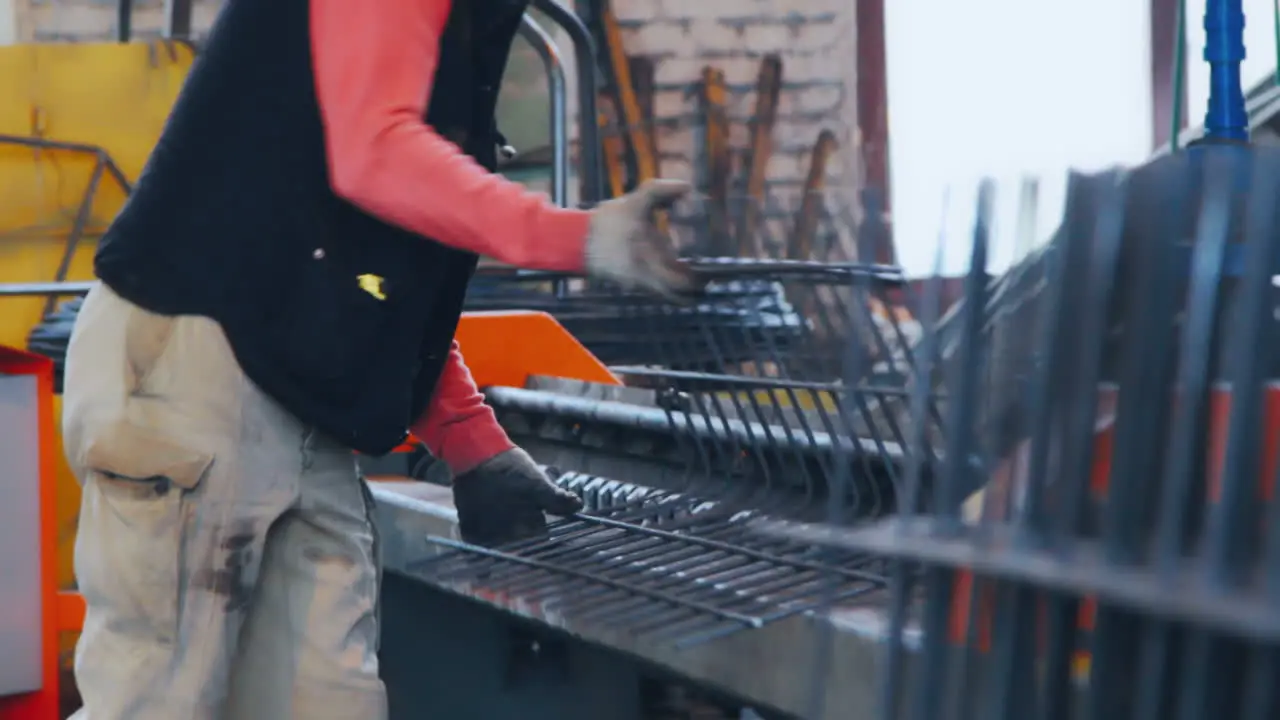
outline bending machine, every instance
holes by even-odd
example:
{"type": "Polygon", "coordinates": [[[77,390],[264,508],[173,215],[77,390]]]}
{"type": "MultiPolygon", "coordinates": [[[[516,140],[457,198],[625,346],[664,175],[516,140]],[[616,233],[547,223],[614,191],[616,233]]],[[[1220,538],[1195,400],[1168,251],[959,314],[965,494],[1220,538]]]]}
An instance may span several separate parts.
{"type": "MultiPolygon", "coordinates": [[[[703,258],[692,260],[712,281],[705,296],[675,306],[567,277],[489,269],[478,279],[458,338],[507,431],[560,483],[584,493],[588,509],[554,525],[549,536],[496,549],[458,542],[443,469],[414,449],[364,464],[375,493],[385,572],[382,661],[394,718],[807,718],[938,717],[1065,718],[1073,707],[1103,720],[1131,716],[1122,691],[1140,686],[1141,717],[1167,717],[1179,691],[1186,718],[1210,717],[1214,707],[1242,718],[1266,718],[1275,697],[1258,678],[1273,677],[1271,592],[1250,595],[1242,576],[1270,577],[1242,530],[1273,511],[1271,497],[1242,491],[1263,468],[1246,459],[1260,446],[1226,441],[1248,427],[1272,429],[1270,403],[1235,403],[1220,391],[1205,394],[1204,414],[1174,426],[1177,441],[1163,445],[1141,430],[1184,407],[1165,403],[1149,350],[1171,342],[1171,325],[1198,328],[1173,356],[1190,367],[1227,316],[1202,303],[1174,312],[1178,258],[1201,258],[1193,247],[1219,247],[1236,220],[1196,228],[1182,255],[1162,253],[1160,207],[1227,208],[1177,184],[1191,177],[1198,194],[1272,166],[1265,159],[1197,164],[1211,154],[1176,156],[1122,181],[1109,175],[1077,180],[1062,230],[1049,250],[994,284],[985,270],[990,189],[979,198],[972,267],[958,311],[939,318],[938,283],[926,283],[919,299],[896,268],[864,264],[703,258]],[[1163,447],[1203,447],[1207,435],[1216,478],[1194,493],[1163,503],[1172,518],[1156,522],[1139,511],[1152,489],[1149,460],[1163,447]],[[1167,527],[1157,559],[1176,571],[1179,538],[1209,537],[1209,587],[1129,583],[1146,527],[1167,527]],[[1256,702],[1219,706],[1230,668],[1242,668],[1239,696],[1256,702]],[[1137,643],[1119,627],[1145,612],[1157,618],[1137,643]],[[1132,282],[1119,308],[1088,302],[1132,282]],[[1207,535],[1178,520],[1208,508],[1207,535]],[[1132,206],[1116,188],[1130,188],[1147,203],[1132,206]],[[1069,354],[1084,364],[1038,361],[1069,354]],[[1029,340],[1015,330],[1045,327],[1029,340]]],[[[1241,228],[1249,262],[1198,265],[1189,286],[1212,295],[1222,277],[1238,277],[1237,309],[1252,311],[1221,357],[1182,377],[1201,390],[1221,381],[1262,389],[1265,363],[1243,361],[1260,335],[1274,234],[1258,209],[1241,228]]],[[[1236,66],[1237,4],[1213,1],[1206,21],[1225,28],[1210,62],[1236,66]]],[[[1221,142],[1272,120],[1231,112],[1212,114],[1204,135],[1221,142]]],[[[55,595],[45,593],[41,628],[63,624],[55,595]]],[[[1171,455],[1160,471],[1172,477],[1198,458],[1171,455]]],[[[583,168],[585,200],[599,185],[594,159],[583,168]]],[[[63,286],[19,290],[66,294],[63,286]]],[[[1259,94],[1255,110],[1275,105],[1259,94]]]]}

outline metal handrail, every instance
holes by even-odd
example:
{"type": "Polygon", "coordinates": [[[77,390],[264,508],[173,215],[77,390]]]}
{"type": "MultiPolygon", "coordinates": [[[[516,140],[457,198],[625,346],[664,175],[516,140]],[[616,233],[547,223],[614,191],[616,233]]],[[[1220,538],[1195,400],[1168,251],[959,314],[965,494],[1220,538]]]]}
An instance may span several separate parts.
{"type": "Polygon", "coordinates": [[[567,186],[569,155],[566,91],[567,84],[565,70],[558,47],[548,33],[530,16],[525,14],[519,32],[539,55],[546,69],[550,103],[550,128],[552,155],[552,179],[551,198],[558,206],[565,207],[568,202],[567,186]]]}
{"type": "MultiPolygon", "coordinates": [[[[6,135],[0,134],[0,146],[9,145],[38,151],[47,150],[61,151],[90,156],[94,159],[94,166],[83,194],[71,229],[68,235],[63,253],[56,271],[54,281],[61,281],[65,279],[77,249],[85,234],[104,177],[113,180],[127,197],[132,191],[132,185],[104,147],[88,144],[51,140],[46,138],[6,135]]],[[[55,295],[49,295],[44,310],[46,314],[53,310],[55,295]]]]}
{"type": "Polygon", "coordinates": [[[572,40],[577,74],[577,83],[579,126],[579,143],[581,166],[580,202],[584,205],[593,205],[603,199],[602,164],[596,95],[599,80],[595,44],[591,34],[581,19],[572,11],[560,5],[554,0],[533,0],[533,6],[566,32],[572,40]]]}

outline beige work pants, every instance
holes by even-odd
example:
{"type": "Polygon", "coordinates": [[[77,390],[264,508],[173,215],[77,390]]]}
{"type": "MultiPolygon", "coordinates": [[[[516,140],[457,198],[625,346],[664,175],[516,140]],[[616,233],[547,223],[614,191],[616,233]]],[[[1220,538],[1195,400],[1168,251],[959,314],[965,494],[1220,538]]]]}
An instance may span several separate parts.
{"type": "Polygon", "coordinates": [[[200,316],[164,317],[139,309],[100,284],[86,297],[71,340],[66,363],[63,434],[69,460],[84,489],[74,556],[78,585],[88,607],[76,653],[76,677],[85,705],[74,717],[80,720],[383,720],[387,704],[376,661],[379,566],[368,490],[358,475],[352,452],[313,432],[263,394],[243,375],[218,324],[200,316]]]}

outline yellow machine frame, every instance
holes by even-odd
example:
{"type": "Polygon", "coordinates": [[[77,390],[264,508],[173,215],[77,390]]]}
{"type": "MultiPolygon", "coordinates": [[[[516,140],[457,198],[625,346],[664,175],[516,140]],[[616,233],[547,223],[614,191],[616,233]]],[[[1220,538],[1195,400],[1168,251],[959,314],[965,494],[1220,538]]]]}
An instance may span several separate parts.
{"type": "MultiPolygon", "coordinates": [[[[92,254],[103,228],[118,210],[126,194],[110,171],[117,168],[127,181],[136,178],[154,144],[194,58],[193,48],[183,43],[159,42],[126,44],[35,44],[0,47],[0,283],[92,279],[92,254]]],[[[71,556],[79,491],[58,447],[56,455],[57,536],[56,581],[63,588],[73,585],[71,556]]],[[[47,299],[36,297],[0,297],[0,346],[25,347],[30,330],[41,320],[47,299]]],[[[61,407],[55,398],[55,423],[61,407]]]]}

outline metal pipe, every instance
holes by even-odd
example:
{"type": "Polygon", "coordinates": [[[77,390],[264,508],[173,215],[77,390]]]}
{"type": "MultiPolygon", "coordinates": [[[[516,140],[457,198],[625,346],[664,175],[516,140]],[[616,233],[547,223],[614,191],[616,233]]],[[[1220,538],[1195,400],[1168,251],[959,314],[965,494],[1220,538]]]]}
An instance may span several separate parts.
{"type": "MultiPolygon", "coordinates": [[[[600,400],[520,388],[495,386],[484,389],[487,401],[497,409],[553,415],[588,423],[596,423],[662,434],[676,433],[700,441],[735,442],[740,446],[755,447],[785,436],[783,430],[758,422],[729,419],[712,421],[700,414],[675,411],[614,401],[600,400]]],[[[903,458],[903,450],[895,443],[877,444],[871,440],[838,436],[816,431],[798,442],[798,450],[806,452],[859,451],[880,462],[897,462],[903,458]]]]}
{"type": "Polygon", "coordinates": [[[533,18],[525,14],[519,31],[539,55],[546,69],[550,99],[550,138],[552,153],[551,197],[558,206],[565,207],[568,201],[567,186],[569,151],[566,92],[566,74],[559,50],[554,41],[537,23],[533,18]]]}
{"type": "Polygon", "coordinates": [[[91,282],[47,282],[25,283],[0,283],[0,297],[52,297],[85,295],[97,283],[91,282]]]}
{"type": "Polygon", "coordinates": [[[117,8],[117,41],[120,43],[128,43],[131,38],[131,26],[133,6],[133,0],[119,0],[117,8]]]}
{"type": "Polygon", "coordinates": [[[165,0],[164,4],[165,16],[165,25],[164,38],[169,39],[190,39],[192,32],[193,0],[165,0]]]}
{"type": "Polygon", "coordinates": [[[858,56],[856,78],[857,122],[861,140],[859,144],[868,188],[878,194],[875,211],[881,215],[882,234],[872,251],[875,262],[892,263],[897,255],[893,243],[891,212],[890,160],[890,136],[888,110],[885,0],[856,0],[855,10],[856,44],[858,56]]]}
{"type": "MultiPolygon", "coordinates": [[[[54,279],[58,282],[65,281],[71,263],[89,222],[99,186],[105,172],[105,164],[100,157],[91,174],[88,186],[83,196],[54,279]]],[[[46,315],[53,311],[56,300],[56,296],[49,296],[46,301],[43,312],[46,315]]]]}
{"type": "Polygon", "coordinates": [[[104,148],[98,146],[78,143],[52,140],[28,136],[20,136],[0,134],[0,145],[12,145],[39,150],[57,150],[85,154],[95,155],[104,166],[105,170],[127,195],[132,192],[131,184],[117,165],[104,148]]]}
{"type": "Polygon", "coordinates": [[[1205,119],[1205,138],[1209,140],[1246,142],[1249,138],[1248,120],[1241,80],[1241,64],[1245,56],[1244,32],[1245,18],[1241,0],[1207,0],[1204,21],[1206,36],[1204,58],[1210,67],[1210,94],[1205,119]]]}
{"type": "Polygon", "coordinates": [[[575,62],[577,67],[577,81],[581,175],[581,204],[585,206],[594,205],[603,198],[601,152],[596,93],[598,84],[595,44],[588,29],[576,14],[552,0],[533,0],[534,7],[567,32],[573,41],[575,62]]]}

